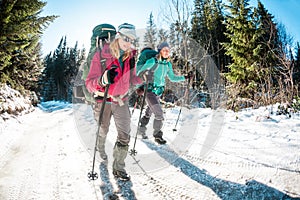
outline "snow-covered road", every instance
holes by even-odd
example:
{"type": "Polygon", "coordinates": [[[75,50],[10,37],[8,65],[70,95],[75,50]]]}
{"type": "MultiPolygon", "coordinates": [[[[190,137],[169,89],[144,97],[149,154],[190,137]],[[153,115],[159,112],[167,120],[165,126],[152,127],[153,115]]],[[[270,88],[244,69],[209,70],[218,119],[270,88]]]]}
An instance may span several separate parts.
{"type": "MultiPolygon", "coordinates": [[[[198,111],[199,120],[197,126],[198,134],[193,135],[193,141],[187,150],[179,154],[173,146],[171,134],[182,134],[180,131],[173,133],[170,127],[174,127],[175,120],[167,121],[164,132],[170,145],[157,146],[151,139],[142,141],[138,139],[138,153],[136,157],[128,156],[126,165],[136,171],[130,171],[131,181],[124,183],[114,179],[111,172],[110,163],[96,161],[96,171],[100,178],[92,182],[88,180],[87,173],[91,171],[92,161],[91,152],[78,133],[78,123],[74,117],[72,107],[47,113],[37,108],[34,112],[16,119],[11,119],[0,126],[0,200],[33,200],[37,199],[46,200],[57,200],[82,199],[86,200],[119,198],[144,200],[179,199],[189,200],[208,199],[300,199],[300,119],[298,115],[290,119],[276,117],[257,120],[259,114],[255,111],[242,112],[238,114],[228,112],[225,119],[222,131],[217,141],[209,148],[209,152],[204,156],[200,151],[205,143],[205,133],[210,127],[212,113],[208,108],[198,111]],[[149,170],[147,156],[138,156],[145,152],[150,152],[161,159],[163,164],[161,168],[149,170]]],[[[175,107],[165,111],[166,115],[170,115],[169,119],[176,119],[175,107]]],[[[197,115],[193,111],[183,110],[182,117],[187,112],[191,115],[197,115]]],[[[178,123],[183,127],[184,118],[178,123]]],[[[133,118],[134,122],[138,114],[137,110],[133,118]]]]}
{"type": "Polygon", "coordinates": [[[0,164],[0,199],[6,200],[53,199],[97,199],[97,197],[93,183],[89,182],[86,176],[86,172],[89,168],[90,156],[81,144],[76,132],[72,115],[72,110],[50,113],[45,113],[40,110],[36,110],[35,112],[22,118],[20,122],[12,120],[6,126],[0,136],[1,155],[0,164]]]}

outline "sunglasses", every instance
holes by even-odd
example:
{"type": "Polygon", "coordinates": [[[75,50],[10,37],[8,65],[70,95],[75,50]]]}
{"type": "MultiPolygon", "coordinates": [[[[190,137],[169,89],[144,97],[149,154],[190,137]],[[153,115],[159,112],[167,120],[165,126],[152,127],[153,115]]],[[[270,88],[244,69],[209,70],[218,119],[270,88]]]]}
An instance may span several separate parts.
{"type": "Polygon", "coordinates": [[[121,37],[123,41],[133,43],[135,42],[135,40],[128,37],[122,34],[120,34],[121,37]]]}
{"type": "Polygon", "coordinates": [[[168,53],[170,53],[170,49],[167,49],[165,48],[161,50],[161,52],[168,53]]]}

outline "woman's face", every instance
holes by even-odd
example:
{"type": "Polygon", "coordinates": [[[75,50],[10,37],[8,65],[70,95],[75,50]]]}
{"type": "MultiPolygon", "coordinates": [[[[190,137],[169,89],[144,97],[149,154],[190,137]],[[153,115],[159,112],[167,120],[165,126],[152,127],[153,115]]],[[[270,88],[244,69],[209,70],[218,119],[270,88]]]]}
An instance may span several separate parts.
{"type": "Polygon", "coordinates": [[[127,51],[131,46],[134,41],[134,40],[124,35],[121,35],[121,36],[118,41],[119,43],[120,49],[124,51],[127,51]]]}
{"type": "Polygon", "coordinates": [[[161,49],[160,53],[163,58],[168,58],[169,56],[170,51],[169,47],[163,47],[165,48],[161,49]]]}

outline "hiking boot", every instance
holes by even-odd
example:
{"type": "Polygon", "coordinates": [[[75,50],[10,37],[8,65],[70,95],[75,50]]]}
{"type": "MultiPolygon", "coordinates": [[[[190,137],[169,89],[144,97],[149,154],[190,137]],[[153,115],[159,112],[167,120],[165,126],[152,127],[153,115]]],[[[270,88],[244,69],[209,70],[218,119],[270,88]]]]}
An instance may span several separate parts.
{"type": "Polygon", "coordinates": [[[120,171],[114,170],[113,173],[114,177],[119,179],[123,181],[129,181],[130,180],[130,176],[124,171],[120,171]]]}
{"type": "Polygon", "coordinates": [[[143,139],[148,139],[148,136],[144,133],[141,134],[142,138],[143,139]]]}
{"type": "Polygon", "coordinates": [[[138,134],[142,136],[142,139],[148,139],[148,135],[147,137],[146,132],[147,128],[144,126],[140,126],[138,130],[138,134]]]}
{"type": "Polygon", "coordinates": [[[166,144],[167,141],[162,138],[162,136],[155,136],[157,137],[153,137],[155,138],[155,142],[157,142],[159,144],[166,144]]]}
{"type": "Polygon", "coordinates": [[[140,130],[138,132],[138,136],[139,134],[142,138],[143,139],[148,139],[148,137],[145,132],[144,132],[140,130]]]}
{"type": "Polygon", "coordinates": [[[106,153],[104,152],[106,151],[99,151],[100,157],[102,160],[107,160],[107,158],[108,158],[106,153]]]}

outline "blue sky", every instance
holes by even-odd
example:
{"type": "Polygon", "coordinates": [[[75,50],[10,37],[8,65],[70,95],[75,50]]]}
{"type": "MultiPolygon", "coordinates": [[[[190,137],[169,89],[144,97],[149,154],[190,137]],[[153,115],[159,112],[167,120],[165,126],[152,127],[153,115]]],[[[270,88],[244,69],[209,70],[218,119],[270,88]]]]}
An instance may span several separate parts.
{"type": "MultiPolygon", "coordinates": [[[[285,25],[286,28],[288,33],[294,37],[294,40],[300,42],[300,0],[261,0],[265,7],[275,18],[278,22],[280,22],[285,25]]],[[[251,2],[255,2],[255,5],[257,5],[256,0],[251,0],[251,2]]]]}
{"type": "Polygon", "coordinates": [[[95,26],[101,23],[109,23],[113,25],[117,28],[121,23],[127,22],[135,25],[137,29],[145,28],[151,12],[153,12],[154,17],[157,18],[162,0],[132,0],[128,1],[120,0],[112,0],[108,1],[100,0],[90,0],[86,1],[78,0],[49,0],[43,10],[42,15],[60,15],[45,31],[42,38],[43,48],[44,54],[47,54],[52,51],[57,47],[62,36],[67,36],[67,40],[68,46],[73,47],[78,40],[79,47],[89,47],[92,30],[95,26]]]}
{"type": "MultiPolygon", "coordinates": [[[[44,54],[47,54],[51,51],[55,50],[60,40],[63,36],[67,36],[67,42],[69,47],[73,47],[78,40],[79,48],[89,48],[91,33],[94,26],[101,23],[108,23],[112,24],[116,27],[122,23],[126,22],[134,24],[137,29],[142,29],[147,26],[146,22],[148,21],[150,13],[153,12],[155,22],[159,27],[161,22],[157,19],[162,16],[165,11],[165,0],[112,0],[108,1],[100,0],[90,0],[86,1],[78,0],[48,0],[46,5],[43,10],[42,16],[49,15],[60,15],[45,31],[42,38],[43,47],[42,48],[44,54]]],[[[300,0],[260,0],[274,17],[275,16],[276,20],[284,24],[288,32],[294,37],[295,41],[300,41],[300,0]]],[[[251,5],[257,5],[257,0],[251,0],[251,5]]]]}

